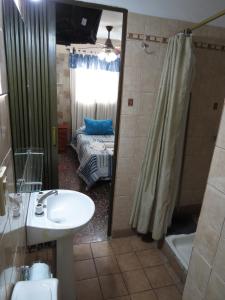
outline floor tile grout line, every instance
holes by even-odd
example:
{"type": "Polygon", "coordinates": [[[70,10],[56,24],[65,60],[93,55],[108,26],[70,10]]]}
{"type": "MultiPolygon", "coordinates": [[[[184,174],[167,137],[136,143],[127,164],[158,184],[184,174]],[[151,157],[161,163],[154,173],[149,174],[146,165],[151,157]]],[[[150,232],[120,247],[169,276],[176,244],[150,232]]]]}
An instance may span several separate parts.
{"type": "Polygon", "coordinates": [[[149,279],[145,270],[145,268],[143,268],[144,273],[152,289],[153,289],[152,285],[149,279]]]}
{"type": "Polygon", "coordinates": [[[132,252],[129,252],[115,255],[115,257],[117,261],[117,263],[119,267],[121,275],[122,278],[126,288],[128,292],[128,295],[131,296],[131,294],[129,290],[128,286],[125,280],[123,273],[134,271],[141,270],[143,271],[150,286],[150,289],[147,290],[151,290],[151,284],[150,284],[148,279],[144,271],[144,269],[140,261],[139,260],[137,255],[134,249],[132,249],[132,252]],[[128,254],[129,253],[130,253],[134,254],[138,261],[140,265],[140,268],[136,269],[136,268],[131,270],[123,271],[122,270],[118,261],[118,260],[117,256],[122,255],[128,254]]]}
{"type": "MultiPolygon", "coordinates": [[[[103,292],[102,285],[101,287],[100,279],[98,273],[96,264],[94,256],[93,255],[93,259],[96,271],[97,278],[101,293],[102,297],[102,299],[105,299],[103,292]]],[[[92,253],[93,254],[92,248],[91,245],[90,245],[92,253]]]]}
{"type": "Polygon", "coordinates": [[[146,270],[147,268],[149,269],[161,266],[164,266],[165,268],[166,269],[165,264],[161,265],[160,265],[149,267],[148,267],[144,268],[144,272],[149,282],[152,287],[152,289],[157,289],[170,286],[176,286],[176,282],[174,281],[172,277],[167,270],[166,270],[169,276],[172,282],[171,284],[168,284],[157,288],[153,287],[151,282],[147,275],[146,270]]]}
{"type": "Polygon", "coordinates": [[[181,296],[182,298],[182,293],[180,293],[180,292],[177,288],[175,284],[170,284],[172,285],[162,286],[164,287],[154,288],[153,290],[155,294],[157,299],[160,300],[158,297],[157,292],[156,294],[156,290],[160,290],[164,288],[173,287],[175,287],[176,288],[178,292],[181,296]]]}

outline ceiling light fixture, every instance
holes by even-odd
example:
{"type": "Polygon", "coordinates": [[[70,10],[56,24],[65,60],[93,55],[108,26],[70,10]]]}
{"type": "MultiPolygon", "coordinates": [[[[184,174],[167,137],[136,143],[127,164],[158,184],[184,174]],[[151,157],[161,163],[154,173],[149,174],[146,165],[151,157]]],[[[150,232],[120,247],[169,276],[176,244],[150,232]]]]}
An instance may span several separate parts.
{"type": "Polygon", "coordinates": [[[98,56],[100,60],[106,60],[106,62],[111,62],[116,60],[118,56],[116,55],[115,50],[116,50],[113,45],[110,36],[110,34],[111,30],[112,32],[113,26],[106,26],[106,28],[108,32],[108,37],[105,42],[104,48],[103,49],[99,54],[98,56]]]}

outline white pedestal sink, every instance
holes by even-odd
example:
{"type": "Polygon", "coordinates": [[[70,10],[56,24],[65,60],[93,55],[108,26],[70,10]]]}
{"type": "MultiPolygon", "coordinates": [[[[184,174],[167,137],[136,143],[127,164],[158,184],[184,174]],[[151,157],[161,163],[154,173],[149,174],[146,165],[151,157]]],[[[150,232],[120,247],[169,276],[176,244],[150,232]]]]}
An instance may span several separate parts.
{"type": "MultiPolygon", "coordinates": [[[[90,197],[78,192],[69,190],[57,190],[57,194],[53,194],[49,196],[43,201],[44,209],[44,215],[36,215],[35,210],[37,203],[38,192],[31,195],[28,211],[27,221],[26,225],[27,229],[27,241],[28,245],[32,245],[49,241],[56,240],[57,246],[57,277],[59,280],[63,300],[75,300],[75,288],[73,248],[73,234],[84,226],[90,221],[94,214],[95,208],[94,202],[92,201],[90,197]]],[[[44,194],[50,191],[44,191],[43,190],[44,194]]]]}

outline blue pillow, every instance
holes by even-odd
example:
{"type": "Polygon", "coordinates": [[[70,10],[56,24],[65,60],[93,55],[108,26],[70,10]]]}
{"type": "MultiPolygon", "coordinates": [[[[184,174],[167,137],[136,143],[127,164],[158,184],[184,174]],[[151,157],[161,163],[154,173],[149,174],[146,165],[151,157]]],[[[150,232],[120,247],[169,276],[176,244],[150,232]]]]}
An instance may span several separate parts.
{"type": "Polygon", "coordinates": [[[111,119],[105,120],[96,120],[88,118],[84,118],[85,126],[85,133],[88,135],[110,135],[114,134],[113,128],[112,125],[112,121],[111,119]]]}

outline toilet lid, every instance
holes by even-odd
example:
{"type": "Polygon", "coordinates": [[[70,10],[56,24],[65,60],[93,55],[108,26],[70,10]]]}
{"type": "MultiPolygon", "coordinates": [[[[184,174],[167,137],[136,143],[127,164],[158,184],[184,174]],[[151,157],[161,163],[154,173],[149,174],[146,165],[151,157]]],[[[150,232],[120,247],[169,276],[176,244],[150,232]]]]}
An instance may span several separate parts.
{"type": "Polygon", "coordinates": [[[22,282],[18,282],[15,287],[13,291],[13,294],[11,300],[38,300],[42,299],[47,300],[52,300],[52,296],[51,289],[46,283],[41,283],[37,281],[36,282],[32,281],[24,281],[22,282]]]}

